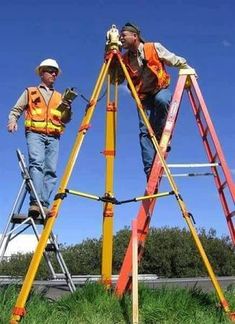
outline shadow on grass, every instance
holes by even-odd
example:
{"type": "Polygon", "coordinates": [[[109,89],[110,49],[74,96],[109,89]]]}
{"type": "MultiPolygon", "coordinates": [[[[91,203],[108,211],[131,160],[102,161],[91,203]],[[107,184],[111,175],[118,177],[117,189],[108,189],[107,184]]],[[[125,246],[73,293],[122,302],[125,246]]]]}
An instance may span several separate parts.
{"type": "Polygon", "coordinates": [[[195,299],[200,306],[204,307],[208,310],[210,309],[211,311],[216,313],[216,317],[217,315],[221,323],[225,316],[225,313],[221,304],[219,300],[216,303],[216,295],[215,297],[212,293],[210,294],[203,292],[201,288],[195,286],[191,289],[190,288],[189,293],[193,299],[195,299]]]}
{"type": "Polygon", "coordinates": [[[128,302],[126,297],[125,296],[121,298],[119,302],[120,306],[123,316],[124,319],[127,324],[131,324],[131,322],[128,311],[128,302]]]}

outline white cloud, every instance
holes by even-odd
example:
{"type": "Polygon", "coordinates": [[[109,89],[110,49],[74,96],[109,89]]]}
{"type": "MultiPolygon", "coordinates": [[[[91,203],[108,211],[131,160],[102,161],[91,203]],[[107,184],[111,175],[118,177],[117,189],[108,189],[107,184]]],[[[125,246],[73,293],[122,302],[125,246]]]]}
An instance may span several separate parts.
{"type": "MultiPolygon", "coordinates": [[[[13,254],[22,253],[22,254],[32,252],[34,251],[37,245],[37,239],[35,235],[33,234],[23,234],[21,235],[16,237],[10,241],[7,247],[7,249],[4,255],[5,257],[9,257],[13,254]]],[[[4,245],[2,245],[0,251],[0,255],[2,254],[3,246],[5,246],[6,238],[4,240],[4,245]]],[[[0,234],[0,240],[2,235],[3,234],[0,234]]]]}
{"type": "Polygon", "coordinates": [[[222,42],[222,43],[224,47],[228,47],[232,46],[231,42],[227,41],[229,40],[224,39],[222,42]]]}

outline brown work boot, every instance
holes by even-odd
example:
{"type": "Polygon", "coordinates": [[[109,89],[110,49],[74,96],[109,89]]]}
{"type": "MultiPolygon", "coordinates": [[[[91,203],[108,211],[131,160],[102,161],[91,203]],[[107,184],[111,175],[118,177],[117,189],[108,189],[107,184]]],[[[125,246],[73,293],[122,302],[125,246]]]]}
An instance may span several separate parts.
{"type": "Polygon", "coordinates": [[[36,218],[39,217],[40,213],[40,209],[38,205],[34,204],[30,205],[28,212],[28,217],[36,218]]]}
{"type": "Polygon", "coordinates": [[[51,210],[47,207],[43,206],[43,210],[45,214],[46,217],[49,213],[50,211],[51,210]]]}

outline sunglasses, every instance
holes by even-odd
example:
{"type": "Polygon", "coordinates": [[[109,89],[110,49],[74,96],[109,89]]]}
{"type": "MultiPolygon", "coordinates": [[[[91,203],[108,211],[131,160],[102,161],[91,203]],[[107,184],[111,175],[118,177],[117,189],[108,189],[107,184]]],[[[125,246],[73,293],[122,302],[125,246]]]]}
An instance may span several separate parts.
{"type": "Polygon", "coordinates": [[[46,72],[50,74],[56,73],[54,74],[58,75],[58,70],[54,68],[47,68],[42,70],[44,71],[42,72],[46,72]]]}

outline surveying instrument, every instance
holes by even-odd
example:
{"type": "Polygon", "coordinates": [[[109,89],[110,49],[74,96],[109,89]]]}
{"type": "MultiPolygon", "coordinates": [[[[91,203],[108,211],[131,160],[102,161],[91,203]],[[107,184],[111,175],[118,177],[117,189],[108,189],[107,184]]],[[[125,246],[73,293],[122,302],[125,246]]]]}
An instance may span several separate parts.
{"type": "MultiPolygon", "coordinates": [[[[168,155],[167,148],[171,140],[179,109],[180,104],[184,90],[187,91],[206,151],[211,168],[216,177],[215,182],[228,224],[231,236],[235,244],[234,227],[232,221],[233,212],[229,209],[223,184],[226,183],[234,202],[235,198],[235,187],[212,123],[196,80],[196,75],[193,69],[180,70],[175,92],[170,107],[165,127],[159,144],[150,124],[127,69],[122,59],[119,32],[114,24],[106,34],[105,55],[103,64],[90,99],[86,107],[84,116],[80,126],[63,175],[44,228],[42,232],[19,295],[12,313],[11,323],[18,323],[22,317],[26,315],[25,305],[38,269],[41,259],[59,212],[60,207],[63,201],[70,194],[103,202],[103,234],[101,279],[105,286],[110,287],[112,271],[112,250],[114,205],[136,201],[141,201],[140,210],[136,218],[136,229],[138,245],[138,259],[140,260],[143,250],[155,204],[158,198],[173,194],[184,218],[216,292],[222,308],[229,316],[231,320],[235,321],[235,314],[231,312],[229,305],[225,298],[221,288],[194,227],[192,214],[188,211],[169,168],[165,161],[168,155]],[[142,197],[120,201],[113,195],[113,177],[116,142],[116,129],[118,88],[120,71],[124,76],[141,117],[148,131],[156,152],[156,156],[152,168],[145,193],[142,197]],[[106,101],[106,134],[104,155],[106,160],[105,192],[102,197],[73,190],[68,188],[68,184],[85,136],[90,128],[90,123],[104,83],[107,82],[106,101]],[[159,187],[163,173],[167,178],[172,191],[164,193],[158,193],[159,187]],[[221,174],[219,168],[223,170],[221,174]],[[208,137],[212,138],[211,142],[208,137]]],[[[132,256],[130,246],[130,242],[123,263],[115,290],[118,296],[122,295],[131,287],[132,256]]]]}

